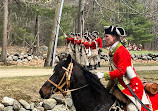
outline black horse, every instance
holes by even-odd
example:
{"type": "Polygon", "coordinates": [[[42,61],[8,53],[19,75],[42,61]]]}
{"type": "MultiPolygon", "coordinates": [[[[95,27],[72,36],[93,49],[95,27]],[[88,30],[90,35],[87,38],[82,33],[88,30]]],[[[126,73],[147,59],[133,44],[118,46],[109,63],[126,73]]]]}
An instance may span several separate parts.
{"type": "MultiPolygon", "coordinates": [[[[76,109],[76,111],[108,111],[109,109],[114,103],[116,99],[113,95],[109,93],[107,89],[103,86],[97,76],[93,74],[85,69],[79,64],[72,60],[71,56],[69,55],[67,58],[67,60],[64,60],[58,63],[55,68],[54,70],[54,74],[50,77],[50,80],[57,84],[59,83],[62,78],[65,71],[62,67],[63,67],[67,68],[70,62],[74,63],[73,64],[72,77],[71,75],[70,86],[69,90],[82,87],[88,84],[89,85],[85,87],[71,92],[72,97],[74,105],[76,109]]],[[[52,89],[53,91],[56,87],[48,81],[46,81],[42,87],[39,92],[42,98],[49,99],[52,94],[52,89]]],[[[66,81],[66,78],[64,78],[63,82],[66,81]]],[[[64,89],[66,86],[63,87],[63,88],[64,89]]]]}

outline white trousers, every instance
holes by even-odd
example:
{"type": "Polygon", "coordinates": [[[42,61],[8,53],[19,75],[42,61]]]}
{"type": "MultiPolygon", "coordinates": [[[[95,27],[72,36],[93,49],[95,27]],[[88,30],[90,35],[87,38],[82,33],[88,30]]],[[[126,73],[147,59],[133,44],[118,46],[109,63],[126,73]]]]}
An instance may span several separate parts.
{"type": "Polygon", "coordinates": [[[126,105],[127,111],[138,111],[138,110],[135,105],[131,102],[132,103],[130,103],[126,105]]]}

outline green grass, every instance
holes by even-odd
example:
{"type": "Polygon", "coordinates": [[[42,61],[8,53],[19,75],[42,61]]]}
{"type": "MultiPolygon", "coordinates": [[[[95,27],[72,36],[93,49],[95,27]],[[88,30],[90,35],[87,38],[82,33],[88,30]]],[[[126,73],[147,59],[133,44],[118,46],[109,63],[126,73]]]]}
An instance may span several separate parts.
{"type": "Polygon", "coordinates": [[[137,55],[142,54],[150,54],[148,53],[153,54],[158,54],[158,51],[129,51],[131,55],[132,54],[139,54],[137,55]]]}
{"type": "Polygon", "coordinates": [[[144,80],[146,82],[150,82],[155,83],[153,82],[158,83],[158,70],[153,70],[147,71],[143,70],[145,71],[137,71],[137,73],[144,83],[144,80]]]}
{"type": "Polygon", "coordinates": [[[141,66],[139,67],[144,66],[158,66],[158,62],[156,63],[134,63],[134,68],[136,66],[138,67],[141,66]]]}
{"type": "Polygon", "coordinates": [[[28,66],[0,66],[0,69],[52,69],[52,67],[42,67],[28,66]]]}
{"type": "MultiPolygon", "coordinates": [[[[137,55],[142,54],[150,54],[148,53],[154,54],[158,54],[158,51],[147,51],[143,50],[141,51],[129,51],[131,55],[132,54],[139,54],[137,55]]],[[[101,49],[103,50],[103,52],[107,53],[109,51],[105,49],[101,49]]]]}

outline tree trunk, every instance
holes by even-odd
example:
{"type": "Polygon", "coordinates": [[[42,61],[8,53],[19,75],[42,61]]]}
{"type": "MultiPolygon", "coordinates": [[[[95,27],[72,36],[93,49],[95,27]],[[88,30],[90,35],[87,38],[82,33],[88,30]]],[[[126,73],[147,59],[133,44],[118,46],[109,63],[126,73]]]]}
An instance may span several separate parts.
{"type": "Polygon", "coordinates": [[[7,62],[6,58],[7,60],[7,34],[8,36],[7,32],[8,18],[8,0],[4,0],[4,11],[3,24],[3,34],[2,47],[2,56],[1,54],[2,63],[3,61],[5,65],[7,62]]]}
{"type": "Polygon", "coordinates": [[[79,34],[81,31],[81,13],[82,3],[81,5],[82,1],[83,0],[79,0],[79,4],[78,17],[78,30],[77,30],[79,34]]]}
{"type": "Polygon", "coordinates": [[[35,27],[35,31],[36,43],[34,45],[34,53],[32,54],[39,56],[40,55],[39,48],[39,39],[40,25],[40,21],[39,23],[40,19],[39,15],[36,15],[35,27]]]}
{"type": "Polygon", "coordinates": [[[53,49],[54,43],[56,33],[57,21],[58,23],[57,19],[59,14],[60,4],[61,6],[61,0],[58,0],[57,5],[55,12],[55,14],[53,24],[52,33],[48,46],[47,59],[45,61],[44,67],[48,67],[51,66],[52,56],[53,49]]]}

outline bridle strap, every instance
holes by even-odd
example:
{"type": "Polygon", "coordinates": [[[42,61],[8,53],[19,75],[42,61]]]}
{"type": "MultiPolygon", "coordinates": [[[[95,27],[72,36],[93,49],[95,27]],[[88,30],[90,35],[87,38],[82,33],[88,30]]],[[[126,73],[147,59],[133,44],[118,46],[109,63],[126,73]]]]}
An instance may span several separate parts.
{"type": "Polygon", "coordinates": [[[69,93],[67,92],[72,92],[86,87],[90,84],[86,84],[88,85],[85,85],[81,87],[69,90],[63,92],[69,93]]]}
{"type": "MultiPolygon", "coordinates": [[[[66,74],[66,72],[65,72],[62,78],[57,86],[59,86],[55,88],[54,93],[58,88],[60,86],[62,88],[60,85],[62,82],[66,74]]],[[[63,84],[64,84],[64,83],[63,82],[63,84]]]]}
{"type": "MultiPolygon", "coordinates": [[[[59,86],[58,88],[58,85],[54,83],[54,82],[49,79],[47,81],[51,83],[52,84],[62,92],[62,90],[59,86]]],[[[53,92],[54,92],[54,91],[53,90],[53,92]]]]}
{"type": "Polygon", "coordinates": [[[65,70],[66,70],[62,78],[59,83],[59,84],[54,83],[54,82],[49,79],[48,78],[48,82],[49,82],[55,86],[56,88],[52,91],[55,92],[57,91],[55,90],[59,89],[63,94],[64,90],[62,89],[66,83],[67,87],[66,85],[66,90],[69,89],[70,85],[70,80],[73,66],[73,63],[71,62],[68,67],[67,70],[65,67],[61,67],[65,70]],[[65,77],[66,75],[66,80],[61,86],[61,84],[63,81],[65,77]]]}
{"type": "Polygon", "coordinates": [[[65,72],[63,76],[58,85],[49,79],[48,78],[48,82],[49,82],[55,86],[56,88],[53,90],[54,94],[56,90],[59,89],[62,94],[65,95],[66,95],[66,93],[75,91],[83,88],[88,86],[90,84],[85,85],[81,87],[69,90],[70,86],[70,81],[73,67],[73,63],[71,62],[68,67],[67,70],[65,67],[61,67],[65,70],[65,72]],[[66,80],[61,86],[61,84],[63,81],[65,77],[66,75],[66,80]],[[65,91],[62,89],[66,84],[66,90],[65,91]]]}

